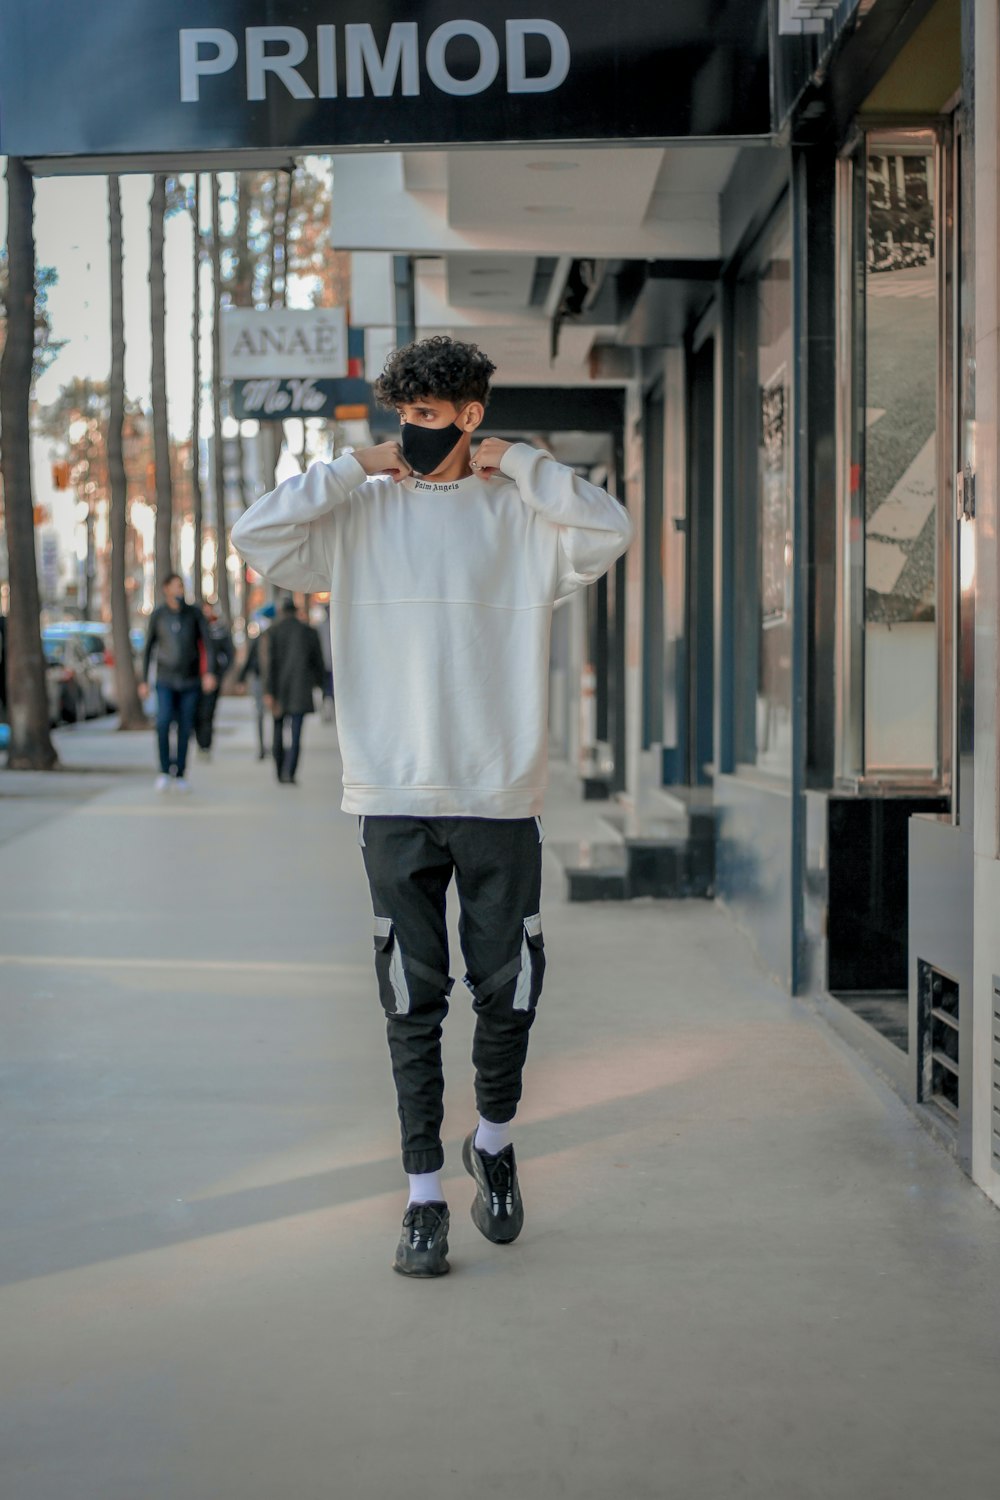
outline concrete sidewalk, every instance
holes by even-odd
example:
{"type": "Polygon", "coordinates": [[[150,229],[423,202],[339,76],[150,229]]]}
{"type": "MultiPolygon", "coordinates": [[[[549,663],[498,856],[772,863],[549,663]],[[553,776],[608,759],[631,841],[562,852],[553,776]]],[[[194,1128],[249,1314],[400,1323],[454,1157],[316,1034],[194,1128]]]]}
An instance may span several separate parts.
{"type": "MultiPolygon", "coordinates": [[[[514,1247],[491,1247],[472,1227],[457,1145],[474,1118],[470,1071],[471,1017],[458,992],[445,1037],[453,1275],[414,1285],[389,1270],[404,1200],[392,1088],[371,968],[370,911],[353,821],[336,812],[339,768],[330,726],[308,723],[301,787],[284,788],[253,757],[247,704],[226,702],[215,760],[193,766],[194,794],[156,798],[152,774],[110,777],[95,795],[7,838],[0,848],[0,1114],[5,1144],[0,1172],[0,1495],[10,1500],[466,1500],[495,1496],[521,1500],[888,1500],[937,1492],[994,1500],[1000,1471],[1000,1218],[881,1081],[815,1017],[756,973],[741,937],[710,903],[566,906],[555,866],[548,868],[544,914],[549,966],[517,1133],[528,1225],[514,1247]]],[[[579,837],[584,816],[570,789],[555,787],[546,823],[554,836],[579,837]]],[[[116,737],[122,768],[152,760],[152,740],[116,737]]]]}

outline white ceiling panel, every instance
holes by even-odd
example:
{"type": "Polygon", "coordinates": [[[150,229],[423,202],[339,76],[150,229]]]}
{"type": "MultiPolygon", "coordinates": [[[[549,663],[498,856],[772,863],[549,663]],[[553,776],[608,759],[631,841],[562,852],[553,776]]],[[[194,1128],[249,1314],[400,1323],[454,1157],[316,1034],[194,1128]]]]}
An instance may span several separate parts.
{"type": "Polygon", "coordinates": [[[395,316],[395,300],[392,257],[388,252],[353,252],[351,258],[351,289],[350,318],[352,326],[359,327],[393,323],[395,316]]]}
{"type": "Polygon", "coordinates": [[[530,298],[536,263],[536,257],[511,257],[510,275],[504,278],[497,273],[504,267],[497,256],[419,257],[413,262],[416,317],[417,323],[454,323],[464,326],[497,326],[544,323],[549,315],[545,307],[530,307],[530,298]],[[453,266],[456,259],[464,262],[459,271],[453,266]]]}
{"type": "MultiPolygon", "coordinates": [[[[414,261],[414,281],[416,320],[419,325],[443,325],[453,323],[457,326],[476,326],[502,327],[514,323],[545,323],[545,310],[528,308],[526,295],[520,305],[515,305],[512,299],[488,298],[475,299],[472,303],[454,303],[450,295],[450,259],[422,257],[414,261]]],[[[534,258],[526,258],[528,264],[533,267],[534,258]]]]}
{"type": "Polygon", "coordinates": [[[663,157],[662,150],[612,149],[597,151],[482,151],[448,154],[448,216],[450,225],[459,229],[480,229],[500,225],[510,227],[512,223],[534,226],[573,220],[590,225],[640,226],[644,220],[663,157]]]}
{"type": "MultiPolygon", "coordinates": [[[[380,153],[334,156],[332,239],[338,249],[445,255],[470,253],[594,256],[609,258],[715,258],[719,253],[719,206],[714,184],[722,174],[722,158],[705,148],[712,190],[691,189],[689,162],[673,179],[662,171],[664,152],[657,147],[565,152],[520,150],[455,152],[447,154],[447,188],[440,185],[442,153],[380,153]],[[422,185],[410,189],[408,179],[422,185]]],[[[701,148],[687,148],[695,161],[703,155],[701,148]]]]}
{"type": "Polygon", "coordinates": [[[738,146],[706,146],[693,144],[680,148],[674,147],[664,150],[654,189],[655,193],[696,192],[722,193],[739,153],[738,146]]]}
{"type": "Polygon", "coordinates": [[[548,449],[559,462],[577,466],[593,467],[601,464],[608,465],[612,462],[612,443],[608,434],[597,432],[570,432],[547,433],[548,449]]]}
{"type": "Polygon", "coordinates": [[[403,157],[403,182],[407,191],[433,191],[442,192],[447,190],[447,153],[443,151],[407,152],[403,157]]]}
{"type": "Polygon", "coordinates": [[[517,256],[485,255],[451,255],[446,259],[448,303],[457,307],[493,307],[502,310],[511,310],[528,307],[535,275],[536,257],[528,255],[517,256]]]}
{"type": "Polygon", "coordinates": [[[555,361],[550,361],[550,327],[548,321],[539,319],[535,324],[483,325],[464,325],[455,323],[440,325],[417,324],[418,339],[444,333],[461,340],[474,343],[484,350],[497,366],[495,383],[505,385],[563,385],[567,384],[622,385],[622,378],[592,380],[587,359],[595,339],[611,339],[613,329],[564,327],[560,335],[559,352],[555,361]]]}

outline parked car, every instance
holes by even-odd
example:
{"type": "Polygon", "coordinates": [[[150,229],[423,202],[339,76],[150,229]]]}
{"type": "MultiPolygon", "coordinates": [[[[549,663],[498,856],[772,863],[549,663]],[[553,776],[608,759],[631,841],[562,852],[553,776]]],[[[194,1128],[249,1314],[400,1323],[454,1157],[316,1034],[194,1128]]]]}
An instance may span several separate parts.
{"type": "MultiPolygon", "coordinates": [[[[101,682],[105,709],[112,713],[117,707],[117,688],[111,626],[105,622],[82,621],[64,621],[46,627],[45,634],[59,635],[66,634],[74,635],[82,641],[101,682]]],[[[135,637],[136,632],[132,631],[130,637],[134,655],[136,654],[135,637]]],[[[142,649],[143,633],[139,632],[140,643],[138,651],[142,649]]]]}
{"type": "Polygon", "coordinates": [[[46,630],[41,636],[45,660],[50,722],[54,725],[64,722],[74,723],[81,719],[96,717],[106,711],[102,682],[90,653],[86,649],[86,640],[74,632],[46,630]]]}

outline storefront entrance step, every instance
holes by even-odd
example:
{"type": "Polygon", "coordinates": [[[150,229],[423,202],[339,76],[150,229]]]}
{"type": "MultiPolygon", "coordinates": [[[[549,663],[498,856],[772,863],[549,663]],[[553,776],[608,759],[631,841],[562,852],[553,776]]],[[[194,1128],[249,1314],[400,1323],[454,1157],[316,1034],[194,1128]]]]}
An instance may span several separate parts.
{"type": "Polygon", "coordinates": [[[566,877],[567,887],[567,898],[570,902],[601,900],[623,900],[628,898],[628,870],[624,847],[621,843],[607,843],[577,840],[570,842],[547,843],[546,848],[559,862],[566,877]]]}
{"type": "Polygon", "coordinates": [[[610,777],[598,775],[586,775],[581,778],[583,797],[584,801],[605,801],[610,800],[612,793],[610,777]]]}
{"type": "Polygon", "coordinates": [[[573,870],[566,872],[567,876],[566,892],[568,901],[572,903],[602,901],[627,901],[630,897],[626,872],[573,870]]]}
{"type": "Polygon", "coordinates": [[[633,898],[649,896],[665,899],[675,899],[692,897],[707,898],[714,894],[714,841],[686,836],[670,838],[627,838],[625,845],[627,859],[629,896],[633,898]]]}
{"type": "Polygon", "coordinates": [[[714,844],[708,840],[678,837],[628,839],[623,842],[593,842],[585,840],[548,844],[548,848],[561,865],[567,884],[567,897],[571,902],[593,900],[624,900],[646,897],[666,899],[709,898],[714,894],[714,844]]]}

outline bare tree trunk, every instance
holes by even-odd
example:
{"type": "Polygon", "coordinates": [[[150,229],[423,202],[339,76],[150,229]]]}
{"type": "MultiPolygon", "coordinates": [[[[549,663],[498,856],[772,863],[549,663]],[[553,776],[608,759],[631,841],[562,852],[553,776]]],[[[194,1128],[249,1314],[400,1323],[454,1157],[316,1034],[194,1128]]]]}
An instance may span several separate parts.
{"type": "Polygon", "coordinates": [[[214,479],[216,530],[216,584],[219,612],[227,624],[232,620],[227,564],[228,544],[225,510],[224,444],[221,409],[221,307],[222,285],[219,187],[218,174],[211,175],[212,187],[212,258],[213,280],[212,371],[212,401],[214,444],[214,479]]]}
{"type": "Polygon", "coordinates": [[[193,218],[194,222],[193,272],[194,276],[193,309],[193,398],[192,421],[192,497],[194,544],[194,568],[193,589],[195,602],[200,605],[203,601],[202,557],[203,539],[203,500],[200,470],[201,353],[200,346],[201,316],[201,291],[200,287],[201,243],[200,215],[201,187],[200,173],[195,172],[194,179],[193,218]]]}
{"type": "Polygon", "coordinates": [[[92,501],[88,501],[86,528],[85,594],[84,619],[93,620],[95,605],[96,553],[95,538],[95,528],[96,520],[92,501]]]}
{"type": "Polygon", "coordinates": [[[247,172],[236,173],[238,198],[235,255],[235,267],[232,285],[232,297],[235,305],[249,307],[253,305],[253,261],[250,254],[249,239],[249,221],[252,192],[252,175],[247,172]]]}
{"type": "MultiPolygon", "coordinates": [[[[276,178],[271,240],[271,306],[287,306],[288,282],[287,264],[288,260],[288,243],[294,176],[294,169],[286,174],[284,201],[280,214],[278,207],[278,187],[276,178]],[[276,291],[275,284],[276,245],[280,251],[281,285],[280,297],[276,291]]],[[[274,451],[274,468],[280,455],[282,437],[291,454],[290,423],[284,422],[279,425],[274,451]]]]}
{"type": "Polygon", "coordinates": [[[164,224],[166,205],[166,175],[155,174],[150,201],[150,268],[149,272],[151,339],[151,396],[156,498],[155,563],[156,585],[159,590],[168,574],[173,571],[172,548],[172,485],[170,465],[165,354],[165,315],[164,224]]]}
{"type": "MultiPolygon", "coordinates": [[[[236,173],[237,195],[237,214],[234,273],[230,285],[231,300],[235,306],[252,307],[254,271],[249,242],[249,225],[253,178],[249,172],[236,173]]],[[[241,422],[238,440],[241,503],[244,510],[248,507],[248,492],[250,487],[245,445],[241,422]]],[[[238,607],[245,625],[249,618],[248,601],[250,589],[246,562],[241,562],[238,607]]]]}
{"type": "Polygon", "coordinates": [[[110,600],[120,730],[146,729],[148,725],[138,695],[129,636],[130,617],[126,587],[127,489],[123,453],[125,336],[124,331],[122,222],[119,178],[113,174],[108,180],[111,328],[111,369],[109,383],[109,417],[107,451],[110,496],[109,523],[111,561],[110,600]]]}
{"type": "Polygon", "coordinates": [[[288,284],[288,245],[292,200],[295,176],[294,167],[286,173],[286,178],[284,202],[280,220],[280,236],[281,294],[280,305],[287,306],[288,284]]]}
{"type": "Polygon", "coordinates": [[[33,180],[22,159],[10,156],[7,163],[9,280],[6,338],[0,364],[0,425],[3,435],[0,471],[3,480],[10,591],[10,608],[7,633],[7,693],[10,734],[8,765],[11,769],[53,769],[58,759],[50,737],[47,689],[40,631],[40,605],[36,564],[30,459],[30,400],[33,372],[35,328],[35,248],[33,234],[33,180]]]}
{"type": "Polygon", "coordinates": [[[277,206],[278,202],[279,181],[277,171],[271,179],[271,232],[269,237],[268,258],[268,274],[266,292],[266,298],[268,306],[275,306],[276,252],[277,239],[276,233],[278,210],[277,206]]]}

